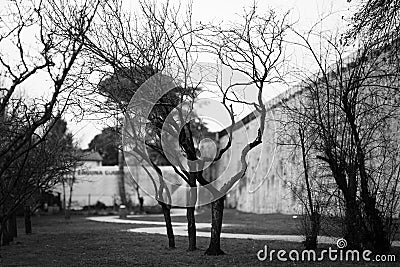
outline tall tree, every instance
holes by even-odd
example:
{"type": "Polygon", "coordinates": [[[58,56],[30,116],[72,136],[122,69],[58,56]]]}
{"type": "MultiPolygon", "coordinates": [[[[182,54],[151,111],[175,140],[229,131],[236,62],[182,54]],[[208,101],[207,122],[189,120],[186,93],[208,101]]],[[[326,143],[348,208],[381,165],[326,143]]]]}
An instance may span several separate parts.
{"type": "Polygon", "coordinates": [[[217,56],[223,66],[242,75],[242,80],[236,81],[226,86],[221,83],[216,83],[221,92],[221,101],[231,118],[231,125],[228,129],[229,140],[218,152],[213,162],[220,160],[226,151],[230,150],[232,139],[232,132],[237,119],[232,108],[233,102],[252,107],[259,121],[257,135],[252,140],[248,140],[240,152],[240,169],[217,190],[221,193],[219,198],[212,202],[212,224],[210,244],[206,251],[206,255],[219,255],[224,254],[220,247],[220,237],[222,226],[224,201],[223,197],[233,185],[244,177],[248,166],[246,158],[249,152],[263,142],[267,111],[263,96],[265,92],[271,84],[283,82],[285,57],[285,35],[289,28],[286,14],[281,16],[271,9],[265,14],[260,14],[254,4],[244,14],[239,22],[227,26],[219,25],[210,27],[210,34],[203,37],[205,50],[217,56]],[[256,92],[255,100],[247,100],[239,97],[237,88],[241,86],[247,86],[256,92]]]}
{"type": "Polygon", "coordinates": [[[33,194],[37,188],[45,188],[54,182],[62,168],[56,161],[61,158],[49,156],[59,152],[57,147],[52,147],[46,142],[50,132],[62,113],[71,105],[74,92],[82,77],[82,72],[77,67],[79,62],[78,58],[83,48],[83,37],[90,27],[98,6],[97,2],[84,2],[80,4],[55,0],[43,2],[10,2],[6,13],[0,21],[0,29],[1,33],[0,42],[0,64],[2,77],[5,85],[1,90],[0,111],[2,115],[0,127],[1,134],[0,159],[0,214],[1,232],[6,231],[6,222],[17,207],[33,194]],[[21,88],[30,84],[35,78],[48,81],[48,97],[38,98],[29,98],[21,97],[21,88]],[[33,33],[36,38],[31,42],[33,33]]]}
{"type": "Polygon", "coordinates": [[[390,51],[391,47],[374,41],[361,43],[356,52],[349,54],[347,46],[343,45],[340,38],[313,32],[298,35],[302,40],[301,45],[309,51],[318,66],[318,72],[311,74],[304,70],[304,89],[296,105],[291,105],[291,112],[298,119],[297,123],[308,125],[307,135],[313,143],[308,143],[311,155],[328,170],[343,198],[345,217],[345,225],[344,234],[350,248],[361,249],[369,249],[377,253],[387,252],[390,248],[390,239],[394,231],[393,218],[399,206],[399,180],[400,174],[399,149],[396,125],[399,118],[399,95],[397,86],[400,82],[395,59],[390,51]],[[315,33],[321,42],[318,48],[312,45],[311,38],[315,33]]]}
{"type": "MultiPolygon", "coordinates": [[[[102,7],[102,13],[98,27],[86,36],[87,51],[92,54],[92,64],[96,66],[108,66],[109,70],[102,72],[104,78],[96,88],[96,92],[106,97],[106,107],[102,101],[93,100],[92,105],[99,108],[98,111],[106,116],[110,114],[124,114],[131,98],[135,93],[139,86],[152,76],[179,62],[179,68],[187,70],[189,62],[181,60],[188,56],[193,44],[185,44],[183,39],[191,36],[191,24],[178,25],[176,19],[178,13],[169,8],[168,4],[157,10],[155,4],[141,2],[141,14],[135,16],[122,12],[121,3],[117,2],[105,3],[102,7]],[[178,48],[179,44],[187,45],[183,49],[178,48]]],[[[162,102],[158,109],[164,112],[174,109],[174,103],[180,103],[189,99],[192,89],[187,84],[183,86],[176,86],[176,89],[164,96],[166,102],[162,102]]],[[[169,211],[171,207],[169,202],[159,200],[164,210],[168,233],[173,233],[169,211]]],[[[148,164],[143,168],[152,168],[157,174],[159,179],[163,180],[162,173],[152,157],[151,161],[148,157],[145,161],[138,159],[143,164],[148,164]]],[[[155,142],[149,141],[147,147],[136,151],[141,155],[147,155],[147,149],[154,155],[156,150],[151,146],[155,142]]],[[[189,250],[196,249],[195,240],[191,233],[189,250]]],[[[194,207],[188,210],[190,218],[194,219],[194,207]]],[[[193,229],[193,223],[189,229],[193,229]]],[[[151,120],[156,121],[155,117],[151,120]]]]}
{"type": "MultiPolygon", "coordinates": [[[[210,245],[207,254],[218,255],[223,253],[220,247],[220,238],[223,209],[223,196],[234,184],[244,176],[247,168],[246,156],[249,151],[261,143],[263,138],[266,110],[262,97],[264,89],[270,83],[281,81],[284,52],[283,38],[287,29],[285,15],[282,19],[272,11],[265,16],[258,14],[254,7],[245,14],[243,23],[226,28],[211,25],[194,27],[192,23],[192,11],[190,6],[183,18],[178,11],[167,4],[160,7],[148,2],[141,2],[144,21],[139,15],[135,17],[121,12],[121,3],[105,5],[101,24],[87,38],[87,50],[94,54],[94,64],[108,67],[111,73],[104,73],[105,79],[114,76],[119,82],[109,87],[125,87],[112,94],[105,94],[117,108],[118,112],[126,112],[125,138],[130,138],[129,150],[134,154],[132,158],[141,164],[144,169],[153,168],[157,175],[151,178],[154,193],[162,206],[171,204],[171,185],[165,181],[161,169],[147,156],[147,148],[151,148],[158,152],[170,162],[182,183],[187,184],[186,188],[188,195],[187,211],[189,242],[189,250],[196,249],[196,234],[194,210],[195,205],[199,204],[197,192],[199,185],[217,200],[213,203],[212,234],[210,245]],[[230,137],[236,120],[231,104],[236,102],[254,107],[260,115],[260,128],[256,137],[247,144],[241,154],[240,171],[225,182],[221,188],[216,188],[204,178],[203,167],[210,163],[220,160],[225,152],[230,148],[231,140],[216,152],[216,156],[211,158],[203,157],[196,146],[194,130],[189,122],[196,116],[193,107],[202,79],[193,79],[199,46],[217,56],[224,66],[231,70],[241,72],[247,79],[238,83],[242,84],[255,85],[258,97],[256,101],[249,103],[236,98],[232,88],[239,84],[220,88],[221,101],[231,118],[230,137]],[[168,147],[161,150],[160,143],[168,147]],[[207,34],[203,35],[205,29],[210,29],[207,34]],[[163,139],[172,141],[163,143],[163,139]],[[135,101],[129,101],[131,96],[135,101]]],[[[103,103],[99,101],[98,107],[105,111],[103,103]]],[[[98,93],[103,93],[97,88],[98,93]]],[[[166,216],[168,230],[168,220],[166,216]]]]}

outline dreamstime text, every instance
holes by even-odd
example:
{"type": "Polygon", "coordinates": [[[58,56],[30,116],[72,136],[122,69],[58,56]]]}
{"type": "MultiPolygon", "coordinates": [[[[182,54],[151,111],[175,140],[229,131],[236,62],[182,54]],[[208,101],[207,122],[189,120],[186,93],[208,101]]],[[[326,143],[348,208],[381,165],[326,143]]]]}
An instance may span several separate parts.
{"type": "Polygon", "coordinates": [[[258,260],[263,261],[271,261],[276,260],[284,262],[287,261],[322,261],[326,260],[331,261],[353,261],[360,262],[358,261],[373,262],[396,262],[396,255],[388,254],[390,255],[373,255],[371,250],[366,250],[362,251],[354,250],[347,250],[343,249],[347,246],[347,241],[342,238],[338,239],[336,244],[337,248],[328,247],[328,249],[324,249],[320,251],[310,250],[304,250],[300,251],[296,250],[291,250],[289,251],[281,249],[280,250],[274,249],[270,249],[266,244],[263,249],[262,249],[257,252],[257,256],[258,260]]]}

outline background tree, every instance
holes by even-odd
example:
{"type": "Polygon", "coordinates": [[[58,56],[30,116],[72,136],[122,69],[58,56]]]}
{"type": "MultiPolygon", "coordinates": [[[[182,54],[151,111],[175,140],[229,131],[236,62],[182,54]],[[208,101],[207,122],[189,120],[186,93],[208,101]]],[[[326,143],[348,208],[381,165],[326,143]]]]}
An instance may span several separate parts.
{"type": "MultiPolygon", "coordinates": [[[[77,160],[74,156],[75,149],[72,145],[72,135],[66,133],[66,122],[56,118],[57,122],[50,124],[53,128],[43,130],[48,135],[44,141],[40,143],[35,147],[30,149],[28,153],[22,158],[14,162],[4,173],[5,178],[2,183],[3,192],[7,192],[7,194],[2,194],[0,199],[3,204],[3,214],[9,211],[11,218],[15,215],[16,209],[22,206],[26,208],[25,215],[29,217],[32,211],[31,206],[36,204],[40,199],[43,192],[47,192],[53,188],[58,182],[60,182],[77,160]],[[9,185],[7,182],[13,182],[9,185]],[[14,178],[18,176],[18,180],[14,178]]],[[[7,220],[3,219],[2,226],[3,244],[8,244],[11,240],[10,234],[14,229],[7,226],[7,220]]],[[[33,142],[37,139],[33,136],[33,142]]]]}
{"type": "Polygon", "coordinates": [[[362,42],[355,53],[349,54],[347,46],[341,44],[341,39],[331,35],[310,32],[305,35],[299,34],[303,45],[310,53],[318,68],[317,73],[309,74],[304,70],[303,80],[305,84],[297,105],[292,105],[292,114],[296,114],[299,124],[308,125],[307,135],[313,142],[309,144],[311,156],[328,171],[341,194],[339,202],[343,203],[345,226],[344,235],[351,249],[369,249],[377,253],[387,252],[390,248],[390,240],[394,230],[393,217],[398,209],[399,199],[399,150],[398,139],[396,135],[399,112],[399,96],[397,87],[399,80],[395,61],[390,52],[391,46],[377,42],[362,42]],[[321,42],[316,49],[311,40],[315,33],[321,42]]]}
{"type": "Polygon", "coordinates": [[[88,146],[90,151],[98,151],[103,158],[103,163],[102,161],[103,166],[109,166],[118,165],[118,148],[120,145],[120,137],[114,128],[108,127],[103,129],[101,133],[95,136],[90,142],[88,146]]]}
{"type": "MultiPolygon", "coordinates": [[[[192,49],[190,42],[182,50],[178,44],[186,44],[182,41],[184,37],[190,39],[191,25],[188,21],[183,21],[184,24],[178,24],[176,10],[170,9],[168,4],[157,10],[155,4],[141,2],[141,13],[136,16],[122,12],[121,3],[116,1],[103,4],[99,23],[93,31],[86,36],[86,49],[92,59],[91,63],[99,69],[103,78],[99,85],[94,87],[96,93],[105,96],[106,108],[103,104],[103,98],[99,101],[94,100],[90,103],[100,113],[104,113],[106,117],[113,113],[117,117],[124,113],[131,98],[142,83],[155,74],[165,70],[166,66],[170,67],[178,65],[178,71],[188,69],[187,60],[181,60],[190,54],[186,49],[192,49]]],[[[173,110],[171,103],[180,103],[188,98],[189,86],[184,85],[167,96],[168,100],[167,104],[161,105],[160,109],[173,110]]],[[[164,210],[168,233],[172,233],[172,227],[169,212],[170,206],[161,201],[159,201],[164,210]]],[[[154,169],[161,180],[162,173],[154,160],[161,157],[156,157],[147,162],[139,161],[154,169]]],[[[190,217],[193,219],[189,230],[194,228],[194,208],[189,208],[190,217]]],[[[190,234],[190,250],[195,249],[195,238],[190,234]]],[[[154,149],[149,146],[147,148],[154,157],[154,149]]]]}
{"type": "Polygon", "coordinates": [[[0,131],[1,144],[0,149],[0,213],[1,231],[3,235],[3,243],[7,243],[7,222],[17,207],[32,195],[39,188],[45,189],[54,182],[65,169],[65,165],[59,164],[60,156],[55,156],[60,152],[57,147],[50,147],[46,140],[55,122],[60,118],[60,114],[70,105],[74,90],[79,83],[82,72],[76,67],[78,55],[82,52],[84,35],[89,28],[97,8],[97,2],[75,4],[63,1],[31,2],[27,3],[10,2],[7,15],[2,16],[0,24],[0,70],[4,83],[1,94],[0,107],[1,120],[0,131]],[[21,97],[21,89],[36,78],[49,81],[43,88],[48,87],[48,97],[38,98],[31,98],[21,97]],[[30,34],[35,34],[36,38],[33,43],[28,41],[30,34]]]}
{"type": "Polygon", "coordinates": [[[347,34],[347,36],[355,39],[364,38],[371,40],[375,39],[376,40],[383,44],[390,44],[398,47],[398,40],[400,32],[400,0],[389,0],[385,1],[375,0],[361,0],[358,8],[352,18],[351,23],[351,27],[347,34]]]}
{"type": "Polygon", "coordinates": [[[306,91],[307,83],[301,83],[285,93],[288,97],[284,97],[279,106],[274,108],[279,115],[274,117],[278,125],[277,130],[277,143],[281,153],[286,155],[286,163],[293,172],[299,175],[288,177],[280,177],[285,185],[292,191],[293,197],[297,199],[300,203],[302,208],[302,221],[301,230],[305,237],[304,244],[306,249],[316,249],[320,232],[326,230],[323,234],[330,236],[335,236],[335,232],[331,230],[321,229],[321,219],[328,218],[326,221],[331,220],[330,215],[334,209],[335,215],[339,215],[332,200],[336,191],[332,192],[329,178],[329,172],[324,165],[315,160],[315,154],[314,147],[316,138],[313,125],[305,123],[303,117],[308,111],[308,106],[304,104],[306,91]]]}

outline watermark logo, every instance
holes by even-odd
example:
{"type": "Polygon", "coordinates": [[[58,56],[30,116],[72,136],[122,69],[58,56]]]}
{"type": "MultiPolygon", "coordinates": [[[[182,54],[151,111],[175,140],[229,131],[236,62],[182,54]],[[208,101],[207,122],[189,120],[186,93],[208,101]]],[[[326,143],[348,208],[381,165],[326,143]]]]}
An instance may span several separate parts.
{"type": "Polygon", "coordinates": [[[343,238],[341,238],[337,240],[336,244],[339,249],[343,249],[343,248],[347,247],[347,241],[343,238]]]}
{"type": "Polygon", "coordinates": [[[361,261],[370,262],[396,262],[396,255],[391,254],[387,255],[372,255],[372,251],[368,250],[361,251],[355,250],[344,250],[347,246],[347,242],[344,238],[339,238],[336,243],[337,249],[330,247],[328,249],[324,249],[320,251],[310,250],[293,250],[287,251],[282,249],[278,250],[274,249],[270,249],[266,244],[263,249],[259,250],[256,255],[259,261],[271,261],[276,260],[284,262],[289,261],[308,261],[312,262],[321,261],[340,261],[357,262],[361,261]]]}

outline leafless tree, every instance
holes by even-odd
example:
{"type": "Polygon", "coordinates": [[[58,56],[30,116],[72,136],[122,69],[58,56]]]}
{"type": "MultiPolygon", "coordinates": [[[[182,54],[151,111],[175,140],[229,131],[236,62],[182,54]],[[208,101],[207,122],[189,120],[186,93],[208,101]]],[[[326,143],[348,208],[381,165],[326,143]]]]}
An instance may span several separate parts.
{"type": "MultiPolygon", "coordinates": [[[[288,97],[282,99],[277,107],[273,108],[281,115],[275,117],[277,125],[278,137],[277,143],[282,154],[285,155],[286,163],[295,175],[290,177],[280,177],[284,183],[292,191],[293,197],[302,205],[302,221],[301,230],[305,237],[304,246],[308,249],[317,249],[317,238],[320,232],[325,231],[321,227],[321,216],[329,217],[335,209],[335,203],[331,202],[335,200],[335,195],[336,191],[332,190],[329,178],[329,170],[322,164],[315,160],[315,147],[316,143],[315,128],[312,124],[305,123],[304,116],[308,113],[309,107],[305,104],[307,100],[304,96],[306,92],[307,83],[300,83],[287,92],[288,97]]],[[[323,233],[327,235],[332,235],[331,228],[330,230],[323,233]]]]}
{"type": "Polygon", "coordinates": [[[357,8],[350,21],[350,27],[344,35],[343,40],[349,45],[359,42],[379,42],[382,46],[385,45],[392,47],[387,52],[392,60],[392,67],[396,67],[398,72],[400,69],[400,57],[398,51],[400,47],[400,0],[389,0],[385,1],[375,0],[363,0],[358,3],[357,8]]]}
{"type": "Polygon", "coordinates": [[[398,85],[399,79],[396,69],[395,59],[390,52],[391,46],[381,42],[362,42],[356,51],[349,53],[348,46],[342,44],[342,40],[334,35],[311,32],[298,35],[302,41],[301,45],[308,50],[317,66],[317,72],[312,74],[303,69],[303,88],[297,104],[291,106],[291,113],[296,115],[297,123],[309,126],[306,135],[310,137],[310,156],[316,164],[322,164],[330,173],[331,181],[335,183],[343,198],[345,217],[345,225],[344,234],[350,248],[369,249],[375,252],[387,252],[390,248],[390,242],[394,229],[393,217],[398,210],[399,198],[399,148],[396,134],[399,116],[399,102],[398,85]],[[316,35],[321,43],[315,47],[311,41],[316,35]]]}
{"type": "Polygon", "coordinates": [[[74,187],[78,181],[76,176],[77,168],[83,164],[80,161],[82,156],[82,152],[76,147],[78,146],[73,146],[70,151],[71,155],[72,161],[69,165],[68,169],[66,169],[64,173],[60,179],[59,179],[61,183],[63,188],[64,203],[64,215],[65,219],[70,219],[71,217],[72,198],[74,187]],[[65,198],[66,196],[66,188],[68,191],[68,203],[65,198]]]}
{"type": "MultiPolygon", "coordinates": [[[[190,5],[187,13],[183,14],[184,19],[180,19],[181,11],[177,8],[167,4],[157,7],[155,3],[147,2],[140,2],[140,12],[135,14],[122,11],[122,2],[112,1],[101,6],[102,10],[97,26],[86,37],[86,51],[93,59],[91,68],[98,70],[103,78],[99,87],[93,85],[94,93],[103,95],[109,105],[105,107],[102,103],[102,99],[91,101],[92,106],[100,108],[95,111],[104,113],[106,117],[112,114],[126,114],[129,102],[136,91],[145,81],[157,73],[166,72],[175,77],[183,77],[183,84],[178,86],[158,103],[151,114],[151,124],[147,126],[149,132],[157,133],[151,138],[146,140],[146,147],[134,147],[138,157],[146,157],[147,151],[151,149],[166,157],[160,147],[161,135],[156,130],[160,122],[166,119],[169,113],[183,101],[193,101],[197,88],[190,85],[187,74],[191,65],[193,45],[191,34],[196,30],[192,27],[190,5]]],[[[194,250],[196,246],[194,212],[194,207],[189,207],[188,212],[189,228],[189,250],[194,250]]],[[[170,216],[170,203],[159,200],[164,212],[168,232],[172,234],[172,228],[170,216]]],[[[150,167],[157,173],[156,180],[163,179],[161,170],[152,160],[134,159],[148,166],[141,166],[146,169],[150,167]]],[[[182,178],[186,179],[189,174],[184,174],[175,168],[182,178]]],[[[131,130],[141,129],[139,125],[134,125],[131,130]]],[[[175,247],[174,242],[170,242],[170,246],[175,247]]],[[[140,138],[133,134],[131,138],[140,138]]],[[[139,117],[138,113],[132,117],[139,117]]]]}
{"type": "MultiPolygon", "coordinates": [[[[234,72],[240,73],[245,79],[233,83],[226,87],[217,82],[220,91],[221,101],[231,118],[231,126],[227,129],[229,138],[227,143],[219,150],[216,157],[212,159],[215,163],[222,158],[223,154],[231,148],[233,127],[239,121],[233,111],[232,104],[237,103],[253,107],[258,117],[259,125],[257,135],[254,140],[249,140],[241,151],[239,171],[224,184],[219,190],[226,193],[231,187],[245,175],[248,164],[246,157],[251,150],[263,142],[267,109],[263,99],[263,95],[271,84],[283,82],[283,77],[285,73],[285,34],[289,28],[287,14],[278,15],[275,11],[271,10],[265,14],[260,14],[254,5],[250,9],[246,10],[240,22],[229,25],[212,26],[208,34],[200,38],[204,40],[205,51],[216,55],[221,64],[234,72]],[[256,91],[257,98],[251,102],[239,97],[236,88],[241,86],[253,86],[244,90],[252,89],[256,91]]],[[[217,255],[224,254],[220,247],[220,237],[222,225],[224,198],[222,197],[212,202],[212,224],[210,244],[206,252],[207,255],[217,255]]]]}
{"type": "MultiPolygon", "coordinates": [[[[283,37],[288,28],[285,15],[281,18],[273,12],[267,13],[265,17],[257,13],[255,7],[248,11],[243,18],[243,23],[226,28],[210,25],[192,26],[190,6],[181,20],[179,10],[166,5],[158,9],[155,4],[143,2],[141,6],[144,14],[144,22],[137,17],[122,14],[120,3],[103,6],[108,10],[103,15],[101,27],[95,27],[99,31],[88,34],[87,47],[88,52],[94,53],[102,66],[108,66],[111,72],[106,73],[106,77],[114,76],[119,84],[128,83],[129,87],[120,86],[113,95],[105,94],[120,111],[127,111],[131,118],[136,118],[135,125],[131,124],[129,134],[132,139],[143,138],[139,119],[149,103],[143,98],[141,108],[134,115],[127,104],[132,96],[137,97],[136,89],[143,83],[147,86],[151,83],[161,83],[156,77],[149,81],[147,79],[157,73],[167,74],[176,83],[173,90],[157,103],[149,118],[151,128],[148,124],[146,133],[153,132],[152,138],[146,140],[145,147],[132,142],[135,154],[147,160],[141,161],[155,170],[158,175],[151,180],[155,182],[159,179],[156,192],[164,190],[161,171],[156,164],[146,157],[145,151],[149,148],[159,152],[163,156],[173,161],[172,166],[183,182],[189,184],[192,203],[187,209],[189,240],[189,250],[196,249],[196,233],[194,212],[197,196],[194,190],[200,185],[206,187],[218,200],[212,203],[212,234],[210,246],[205,254],[218,255],[224,253],[220,248],[220,238],[223,209],[223,195],[245,174],[247,167],[246,156],[248,152],[262,142],[266,111],[262,96],[266,85],[282,81],[284,52],[283,37]],[[239,84],[233,84],[227,88],[220,87],[221,100],[231,118],[230,139],[236,119],[231,104],[236,102],[254,107],[260,115],[260,127],[257,137],[248,143],[241,153],[241,170],[221,188],[214,188],[204,176],[202,166],[210,162],[217,162],[231,146],[231,140],[219,150],[214,158],[206,158],[199,155],[195,140],[196,132],[187,121],[188,116],[194,116],[193,104],[202,81],[193,80],[193,67],[197,57],[198,47],[202,47],[203,51],[217,55],[224,66],[243,74],[248,79],[239,83],[241,84],[254,85],[258,93],[257,101],[247,103],[232,95],[233,88],[239,84]],[[178,149],[190,163],[185,167],[178,158],[159,146],[162,138],[160,129],[165,130],[171,138],[178,140],[178,149]],[[175,116],[165,116],[174,112],[175,116]],[[185,104],[186,110],[179,105],[185,104]]],[[[158,93],[148,89],[148,95],[158,93]]]]}
{"type": "Polygon", "coordinates": [[[0,71],[5,85],[1,88],[0,111],[1,117],[0,176],[0,212],[2,232],[6,231],[6,222],[17,206],[24,202],[36,190],[43,189],[52,184],[62,171],[63,167],[53,160],[61,160],[60,157],[50,157],[58,147],[48,147],[47,138],[54,125],[71,103],[73,91],[79,83],[80,69],[75,67],[83,47],[83,36],[89,28],[97,8],[97,2],[75,4],[65,1],[33,2],[10,2],[7,15],[2,16],[0,27],[1,32],[0,39],[0,71]],[[40,86],[49,87],[49,98],[24,98],[21,94],[22,89],[27,87],[35,78],[42,81],[48,81],[40,86]]]}
{"type": "Polygon", "coordinates": [[[379,0],[362,0],[352,19],[351,27],[347,34],[348,37],[373,39],[378,40],[382,43],[390,43],[393,45],[398,45],[398,40],[400,31],[400,1],[396,0],[381,1],[379,0]],[[393,42],[397,40],[397,43],[393,42]]]}

